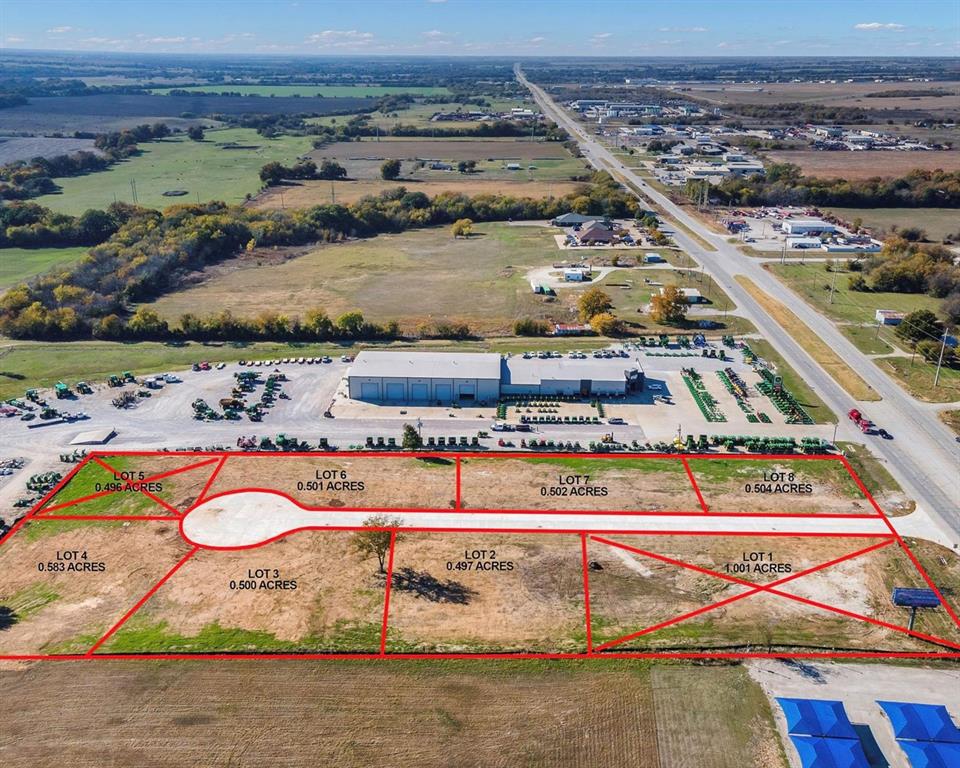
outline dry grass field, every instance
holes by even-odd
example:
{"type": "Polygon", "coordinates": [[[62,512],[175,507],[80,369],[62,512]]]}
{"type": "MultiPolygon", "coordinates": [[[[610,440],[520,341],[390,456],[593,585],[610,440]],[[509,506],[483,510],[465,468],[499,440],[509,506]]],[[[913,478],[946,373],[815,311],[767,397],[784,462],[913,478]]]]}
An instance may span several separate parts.
{"type": "Polygon", "coordinates": [[[649,459],[607,459],[602,461],[572,458],[490,459],[472,458],[462,461],[461,478],[462,505],[467,508],[518,509],[538,509],[664,511],[699,511],[699,503],[680,461],[649,459]]]}
{"type": "MultiPolygon", "coordinates": [[[[936,652],[944,647],[812,605],[765,592],[748,595],[750,587],[693,570],[670,561],[678,561],[764,585],[873,546],[877,538],[807,539],[784,537],[689,537],[621,535],[602,538],[668,559],[659,559],[590,539],[587,556],[599,566],[590,572],[590,595],[594,647],[647,629],[651,630],[609,648],[618,651],[647,649],[660,651],[753,648],[859,649],[890,652],[906,650],[936,652]],[[673,624],[666,623],[689,612],[691,616],[673,624]],[[702,610],[720,602],[720,607],[702,610]]],[[[904,552],[894,543],[794,579],[780,587],[785,593],[906,628],[909,612],[892,605],[889,597],[893,586],[921,587],[926,585],[904,552]]],[[[958,643],[960,632],[945,611],[937,609],[920,614],[914,629],[958,643]]],[[[941,547],[937,553],[956,569],[956,555],[941,547]]]]}
{"type": "Polygon", "coordinates": [[[718,85],[714,83],[693,83],[683,89],[689,95],[718,104],[756,104],[803,103],[830,106],[857,106],[865,109],[918,110],[932,110],[955,111],[960,83],[943,81],[926,83],[879,83],[867,82],[845,83],[765,83],[761,85],[745,84],[718,85]],[[952,91],[952,95],[936,95],[898,96],[895,92],[902,90],[919,91],[952,91]],[[866,96],[885,92],[894,92],[891,96],[866,96]]]}
{"type": "Polygon", "coordinates": [[[586,649],[581,546],[579,535],[530,535],[477,533],[455,534],[416,533],[402,536],[396,545],[388,627],[387,651],[444,652],[582,652],[586,649]]]}
{"type": "Polygon", "coordinates": [[[285,460],[281,458],[248,455],[229,458],[209,490],[210,496],[238,488],[265,487],[288,495],[304,505],[331,508],[346,507],[369,508],[421,508],[448,509],[453,505],[456,494],[455,465],[453,459],[426,459],[382,457],[376,458],[303,457],[285,460]]]}
{"type": "Polygon", "coordinates": [[[799,150],[795,151],[775,151],[767,153],[769,158],[776,162],[797,164],[805,175],[827,178],[839,178],[855,180],[877,177],[899,177],[915,169],[932,170],[939,169],[950,172],[960,171],[960,150],[907,152],[895,151],[867,151],[857,152],[799,150]]]}
{"type": "Polygon", "coordinates": [[[308,651],[319,652],[352,651],[374,653],[379,650],[384,596],[385,577],[377,573],[376,560],[365,557],[351,548],[351,533],[336,531],[306,531],[251,550],[225,552],[199,551],[101,648],[102,652],[308,651]]]}
{"type": "Polygon", "coordinates": [[[38,520],[28,524],[0,549],[0,654],[19,654],[84,653],[190,549],[179,535],[175,521],[142,521],[132,524],[105,522],[38,520]]]}
{"type": "Polygon", "coordinates": [[[422,768],[464,768],[481,765],[493,768],[585,768],[592,766],[643,768],[786,768],[766,697],[742,667],[647,666],[641,663],[600,660],[579,664],[508,661],[371,663],[282,661],[269,663],[197,660],[189,663],[99,662],[81,667],[60,663],[0,670],[1,763],[9,768],[57,768],[65,764],[81,768],[171,768],[194,764],[214,768],[300,768],[305,765],[333,765],[343,768],[406,765],[422,768]]]}
{"type": "Polygon", "coordinates": [[[487,194],[539,198],[545,196],[563,196],[582,187],[582,183],[569,181],[536,181],[518,180],[514,181],[458,174],[453,173],[438,179],[423,179],[417,178],[388,181],[373,178],[344,181],[309,181],[277,187],[269,187],[254,199],[253,207],[270,209],[287,208],[301,208],[332,203],[350,204],[368,195],[378,195],[385,191],[403,187],[412,192],[421,192],[431,197],[448,192],[473,196],[487,194]]]}

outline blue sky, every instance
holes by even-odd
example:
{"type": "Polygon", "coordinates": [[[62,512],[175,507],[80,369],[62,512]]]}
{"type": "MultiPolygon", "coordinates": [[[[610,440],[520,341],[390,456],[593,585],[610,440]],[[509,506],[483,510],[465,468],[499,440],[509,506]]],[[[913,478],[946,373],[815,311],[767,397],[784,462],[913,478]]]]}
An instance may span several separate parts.
{"type": "Polygon", "coordinates": [[[712,0],[272,0],[0,0],[0,47],[24,49],[204,53],[491,55],[638,55],[642,56],[799,55],[960,55],[960,0],[712,0]]]}

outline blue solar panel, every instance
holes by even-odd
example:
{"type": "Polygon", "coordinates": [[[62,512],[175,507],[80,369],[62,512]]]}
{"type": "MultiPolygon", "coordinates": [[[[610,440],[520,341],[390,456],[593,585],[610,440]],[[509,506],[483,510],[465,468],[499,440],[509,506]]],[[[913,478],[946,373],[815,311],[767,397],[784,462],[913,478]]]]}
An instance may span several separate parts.
{"type": "Polygon", "coordinates": [[[903,607],[935,608],[940,606],[941,602],[935,591],[931,589],[921,588],[906,588],[898,587],[893,589],[892,600],[895,605],[903,607]]]}
{"type": "Polygon", "coordinates": [[[786,716],[789,734],[835,738],[856,739],[857,735],[845,712],[842,702],[836,701],[778,697],[777,700],[786,716]]]}
{"type": "Polygon", "coordinates": [[[791,734],[791,739],[800,757],[803,768],[869,768],[869,764],[858,739],[846,739],[800,736],[791,734]]]}
{"type": "Polygon", "coordinates": [[[877,701],[892,723],[895,736],[898,740],[902,739],[918,741],[960,743],[960,730],[953,722],[945,706],[937,705],[882,701],[877,701]]]}
{"type": "Polygon", "coordinates": [[[912,768],[960,768],[960,745],[944,743],[899,741],[899,744],[907,756],[912,768]]]}

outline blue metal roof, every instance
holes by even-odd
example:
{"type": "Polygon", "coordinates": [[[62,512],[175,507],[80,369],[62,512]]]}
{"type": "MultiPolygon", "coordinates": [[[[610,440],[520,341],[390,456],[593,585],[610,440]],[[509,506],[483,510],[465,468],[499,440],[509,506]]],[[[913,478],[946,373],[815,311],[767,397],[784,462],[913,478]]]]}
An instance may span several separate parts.
{"type": "Polygon", "coordinates": [[[827,738],[790,735],[791,739],[800,757],[803,768],[869,768],[869,764],[858,739],[827,738]]]}
{"type": "Polygon", "coordinates": [[[897,587],[893,589],[892,600],[895,605],[905,607],[935,608],[940,606],[941,601],[937,594],[933,589],[925,588],[911,588],[897,587]]]}
{"type": "Polygon", "coordinates": [[[778,697],[777,700],[786,717],[788,728],[788,733],[797,735],[852,739],[857,739],[857,735],[847,716],[842,702],[836,701],[778,697]]]}
{"type": "Polygon", "coordinates": [[[900,741],[899,744],[907,756],[912,768],[958,768],[960,764],[960,745],[950,743],[920,742],[900,741]]]}
{"type": "Polygon", "coordinates": [[[960,730],[953,722],[945,706],[937,705],[882,701],[877,701],[890,720],[897,739],[931,742],[943,742],[960,743],[960,730]]]}

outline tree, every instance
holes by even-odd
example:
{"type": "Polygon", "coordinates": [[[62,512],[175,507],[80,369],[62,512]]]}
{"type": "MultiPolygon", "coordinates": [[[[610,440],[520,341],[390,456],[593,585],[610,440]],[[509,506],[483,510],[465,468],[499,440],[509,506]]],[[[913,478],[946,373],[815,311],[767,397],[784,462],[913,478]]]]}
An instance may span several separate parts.
{"type": "Polygon", "coordinates": [[[543,320],[528,318],[519,318],[514,323],[514,334],[518,336],[546,336],[549,332],[550,328],[548,323],[543,320]]]}
{"type": "Polygon", "coordinates": [[[613,308],[613,303],[609,295],[598,287],[591,287],[582,294],[578,301],[578,310],[581,321],[588,322],[596,315],[607,312],[613,308]]]}
{"type": "Polygon", "coordinates": [[[401,168],[401,162],[397,159],[388,159],[381,166],[381,175],[384,180],[395,180],[400,176],[401,168]]]}
{"type": "Polygon", "coordinates": [[[353,310],[343,314],[337,319],[336,323],[337,329],[345,335],[350,336],[358,336],[362,329],[364,324],[364,318],[361,312],[357,310],[353,310]]]}
{"type": "Polygon", "coordinates": [[[452,234],[454,238],[464,237],[469,238],[472,232],[472,228],[474,223],[472,219],[466,218],[463,218],[456,220],[452,226],[452,234]]]}
{"type": "Polygon", "coordinates": [[[457,167],[459,173],[463,174],[474,173],[476,168],[476,160],[463,160],[458,162],[457,167]]]}
{"type": "Polygon", "coordinates": [[[281,163],[275,161],[265,164],[261,169],[259,175],[262,182],[269,186],[273,186],[278,184],[283,180],[286,169],[281,163]]]}
{"type": "Polygon", "coordinates": [[[169,330],[167,322],[159,317],[159,315],[154,311],[145,307],[139,307],[128,323],[128,329],[137,336],[144,338],[157,338],[165,336],[169,330]]]}
{"type": "Polygon", "coordinates": [[[192,125],[188,130],[188,136],[191,140],[199,142],[204,140],[204,131],[202,126],[198,125],[192,125]]]}
{"type": "Polygon", "coordinates": [[[422,448],[423,444],[422,438],[415,427],[409,424],[404,424],[402,434],[402,439],[401,444],[403,449],[412,450],[416,450],[422,448]]]}
{"type": "Polygon", "coordinates": [[[682,291],[675,285],[666,285],[661,292],[651,298],[651,317],[655,322],[665,324],[675,324],[685,320],[688,305],[682,291]]]}
{"type": "Polygon", "coordinates": [[[386,556],[390,549],[392,539],[401,540],[400,534],[390,528],[396,529],[400,522],[400,518],[391,518],[385,515],[373,515],[362,522],[363,529],[355,532],[351,540],[352,547],[364,557],[376,556],[379,566],[379,573],[384,574],[386,556]]]}
{"type": "Polygon", "coordinates": [[[336,161],[328,160],[324,159],[322,162],[318,173],[318,177],[325,180],[335,180],[345,178],[347,174],[346,169],[336,161]]]}
{"type": "Polygon", "coordinates": [[[593,316],[590,320],[590,326],[597,334],[605,336],[615,336],[622,332],[623,328],[622,322],[610,312],[603,312],[593,316]]]}
{"type": "Polygon", "coordinates": [[[895,332],[897,336],[911,344],[924,340],[936,340],[944,333],[944,327],[931,310],[920,309],[909,313],[905,316],[900,324],[896,326],[895,332]]]}

